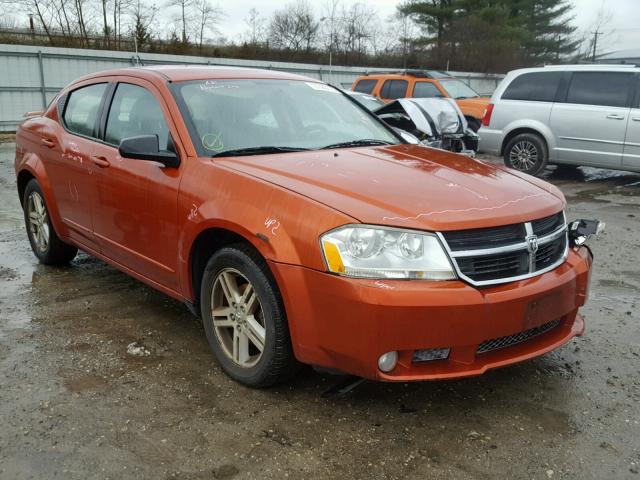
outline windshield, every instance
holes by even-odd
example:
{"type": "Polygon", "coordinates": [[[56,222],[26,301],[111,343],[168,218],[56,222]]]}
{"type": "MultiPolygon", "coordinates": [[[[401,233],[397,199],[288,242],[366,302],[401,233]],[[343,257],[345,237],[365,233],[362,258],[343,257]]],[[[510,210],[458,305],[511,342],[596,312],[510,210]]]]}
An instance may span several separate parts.
{"type": "Polygon", "coordinates": [[[191,132],[194,144],[202,156],[224,156],[226,152],[240,151],[244,154],[256,154],[324,148],[350,143],[364,145],[396,144],[401,142],[382,123],[357,106],[336,89],[325,84],[312,82],[283,80],[233,80],[182,81],[174,86],[175,93],[192,125],[191,132]]]}
{"type": "Polygon", "coordinates": [[[449,96],[455,99],[468,98],[473,98],[481,96],[470,87],[461,81],[459,80],[441,80],[440,82],[441,86],[445,89],[449,96]]]}

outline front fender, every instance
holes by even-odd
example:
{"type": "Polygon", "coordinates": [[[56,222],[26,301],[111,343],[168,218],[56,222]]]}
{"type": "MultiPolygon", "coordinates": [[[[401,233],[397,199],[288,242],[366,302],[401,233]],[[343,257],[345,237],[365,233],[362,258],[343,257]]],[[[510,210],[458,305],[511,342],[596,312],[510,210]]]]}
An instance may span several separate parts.
{"type": "Polygon", "coordinates": [[[182,219],[179,242],[179,258],[181,282],[186,297],[195,298],[191,283],[191,260],[194,243],[200,234],[209,229],[224,229],[242,237],[254,247],[267,261],[297,265],[319,270],[325,269],[318,238],[323,233],[342,224],[355,223],[354,219],[301,195],[248,175],[221,167],[207,159],[199,159],[200,164],[186,172],[181,183],[178,217],[182,219]]]}

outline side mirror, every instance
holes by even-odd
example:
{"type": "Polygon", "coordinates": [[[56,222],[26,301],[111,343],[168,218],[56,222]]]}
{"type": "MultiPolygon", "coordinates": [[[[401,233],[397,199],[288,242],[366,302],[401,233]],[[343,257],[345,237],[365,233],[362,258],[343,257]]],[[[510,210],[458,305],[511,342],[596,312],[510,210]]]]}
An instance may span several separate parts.
{"type": "Polygon", "coordinates": [[[121,139],[119,147],[119,153],[123,158],[127,158],[139,160],[154,161],[162,164],[167,167],[176,168],[180,165],[180,160],[176,153],[168,151],[160,151],[159,146],[158,135],[144,135],[121,139]]]}

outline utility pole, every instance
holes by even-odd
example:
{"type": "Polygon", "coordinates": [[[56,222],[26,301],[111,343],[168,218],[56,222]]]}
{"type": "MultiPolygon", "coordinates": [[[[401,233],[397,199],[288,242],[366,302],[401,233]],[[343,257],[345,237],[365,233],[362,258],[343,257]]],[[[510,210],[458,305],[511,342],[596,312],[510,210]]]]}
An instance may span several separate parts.
{"type": "Polygon", "coordinates": [[[596,59],[597,47],[598,36],[600,35],[599,29],[596,29],[596,31],[591,33],[595,34],[594,35],[593,51],[592,56],[592,63],[595,63],[596,59]]]}

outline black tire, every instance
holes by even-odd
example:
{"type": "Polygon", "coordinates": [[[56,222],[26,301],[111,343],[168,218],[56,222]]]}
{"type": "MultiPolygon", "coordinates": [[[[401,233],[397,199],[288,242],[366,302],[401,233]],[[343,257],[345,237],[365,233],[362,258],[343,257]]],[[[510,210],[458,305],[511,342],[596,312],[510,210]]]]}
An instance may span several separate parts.
{"type": "Polygon", "coordinates": [[[255,388],[267,387],[287,380],[297,372],[300,366],[294,357],[286,315],[279,289],[264,259],[251,247],[241,244],[237,244],[220,249],[209,260],[204,272],[200,295],[201,314],[205,331],[211,350],[225,372],[233,379],[247,386],[255,388]],[[227,304],[229,311],[236,311],[240,317],[239,310],[231,308],[225,289],[221,286],[223,275],[233,274],[237,293],[248,285],[252,287],[258,301],[255,313],[250,316],[255,319],[259,317],[264,334],[263,350],[260,354],[255,343],[248,343],[247,352],[252,348],[255,354],[259,356],[254,365],[244,366],[234,359],[235,353],[230,352],[228,342],[231,335],[234,350],[236,346],[236,335],[242,334],[242,326],[248,332],[249,319],[248,309],[245,315],[244,325],[237,325],[243,321],[229,319],[233,314],[218,316],[218,320],[227,323],[231,322],[235,326],[214,327],[213,302],[227,304]],[[240,286],[237,279],[248,281],[240,286]]]}
{"type": "Polygon", "coordinates": [[[481,127],[481,121],[477,119],[474,117],[465,117],[467,121],[469,127],[473,132],[477,133],[481,127]]]}
{"type": "Polygon", "coordinates": [[[41,263],[47,265],[59,266],[68,264],[76,255],[78,251],[76,247],[63,242],[58,236],[53,226],[43,193],[36,179],[31,179],[27,184],[24,192],[23,203],[23,211],[29,240],[32,250],[41,263]],[[30,216],[30,209],[35,208],[36,203],[43,208],[43,213],[39,214],[34,210],[32,213],[39,219],[36,220],[30,216]],[[37,232],[40,227],[46,232],[47,242],[41,241],[42,237],[38,237],[37,232]]]}
{"type": "Polygon", "coordinates": [[[532,133],[522,133],[512,138],[508,143],[505,148],[503,156],[505,165],[509,167],[531,175],[539,175],[545,168],[548,161],[548,149],[545,140],[539,135],[532,133]]]}

